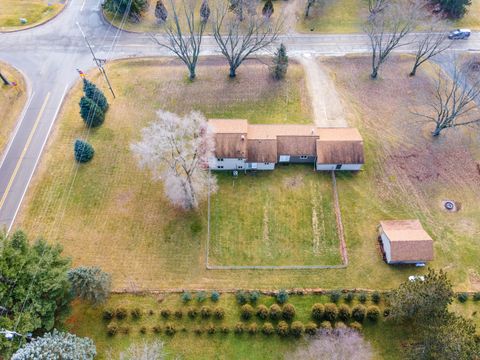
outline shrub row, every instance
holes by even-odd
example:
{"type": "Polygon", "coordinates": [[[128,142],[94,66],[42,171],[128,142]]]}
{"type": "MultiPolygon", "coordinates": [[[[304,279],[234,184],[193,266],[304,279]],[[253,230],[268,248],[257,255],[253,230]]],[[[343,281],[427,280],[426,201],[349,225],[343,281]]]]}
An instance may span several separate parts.
{"type": "MultiPolygon", "coordinates": [[[[206,300],[208,296],[206,292],[204,291],[200,291],[196,293],[195,298],[198,303],[202,303],[206,300]]],[[[183,292],[181,296],[181,300],[185,303],[186,303],[190,302],[193,298],[192,294],[190,292],[186,291],[184,292],[183,292]]],[[[210,300],[214,302],[218,302],[220,298],[220,293],[217,291],[212,291],[210,294],[210,300]]]]}
{"type": "Polygon", "coordinates": [[[291,304],[285,304],[282,308],[277,304],[272,304],[269,309],[264,304],[258,305],[255,310],[250,304],[244,304],[241,308],[241,318],[244,320],[249,320],[255,315],[262,320],[270,319],[275,321],[282,319],[289,321],[295,317],[296,312],[295,307],[291,304]]]}
{"type": "Polygon", "coordinates": [[[313,320],[320,322],[324,320],[329,321],[337,321],[335,320],[346,321],[352,319],[359,323],[363,322],[366,318],[372,321],[377,321],[380,316],[380,310],[377,305],[373,305],[366,307],[360,304],[355,306],[351,309],[348,305],[343,304],[338,307],[336,304],[332,303],[320,304],[322,303],[317,303],[312,306],[311,312],[311,316],[313,320]]]}
{"type": "MultiPolygon", "coordinates": [[[[220,307],[213,308],[213,309],[208,306],[203,306],[198,310],[192,307],[187,309],[187,313],[188,317],[192,318],[196,318],[199,313],[202,318],[208,318],[213,317],[219,320],[223,319],[225,315],[225,310],[220,307]]],[[[114,309],[105,309],[102,316],[104,320],[108,321],[114,318],[118,320],[122,320],[127,318],[129,313],[128,310],[122,307],[114,309]]],[[[159,311],[162,318],[168,319],[173,315],[176,319],[181,319],[184,314],[182,309],[178,309],[173,312],[170,309],[166,308],[159,311]]],[[[139,308],[135,308],[130,311],[131,318],[134,320],[138,320],[143,316],[143,312],[139,308]]],[[[155,314],[151,309],[148,313],[150,316],[155,314]]]]}

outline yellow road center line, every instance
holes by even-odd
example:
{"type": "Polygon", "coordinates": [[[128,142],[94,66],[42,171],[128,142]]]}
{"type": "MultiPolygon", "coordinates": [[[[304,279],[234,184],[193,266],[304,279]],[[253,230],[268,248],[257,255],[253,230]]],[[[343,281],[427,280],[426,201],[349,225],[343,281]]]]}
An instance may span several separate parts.
{"type": "Polygon", "coordinates": [[[50,96],[50,91],[46,97],[38,115],[36,119],[33,127],[31,131],[18,161],[10,179],[8,184],[2,197],[0,201],[0,209],[2,208],[12,186],[24,157],[33,138],[33,136],[37,128],[41,118],[45,109],[50,96]]]}

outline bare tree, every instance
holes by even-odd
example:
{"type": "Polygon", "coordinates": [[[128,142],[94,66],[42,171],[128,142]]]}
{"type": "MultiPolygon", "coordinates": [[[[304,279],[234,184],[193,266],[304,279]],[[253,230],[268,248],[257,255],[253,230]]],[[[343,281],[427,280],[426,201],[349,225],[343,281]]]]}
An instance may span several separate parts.
{"type": "Polygon", "coordinates": [[[420,12],[420,5],[416,1],[412,3],[408,1],[407,2],[389,3],[383,8],[381,12],[377,12],[374,16],[370,16],[365,24],[364,29],[369,38],[372,52],[372,67],[371,78],[376,79],[381,65],[385,62],[392,51],[402,45],[401,41],[413,30],[417,22],[418,16],[420,12]]]}
{"type": "Polygon", "coordinates": [[[198,207],[199,201],[207,196],[208,190],[216,191],[216,179],[210,176],[208,170],[208,159],[213,156],[214,143],[212,133],[204,116],[198,112],[193,112],[183,117],[159,109],[157,113],[157,120],[142,130],[142,141],[131,145],[132,150],[137,156],[141,167],[147,167],[152,171],[154,179],[163,180],[165,194],[174,205],[190,210],[198,207]]]}
{"type": "Polygon", "coordinates": [[[368,8],[370,16],[374,16],[379,13],[380,13],[387,8],[391,1],[392,0],[368,0],[368,8]]]}
{"type": "Polygon", "coordinates": [[[415,55],[415,62],[409,76],[415,76],[417,68],[430,59],[448,49],[452,43],[447,40],[448,31],[437,21],[433,21],[426,31],[419,34],[417,42],[416,41],[417,49],[415,55]]]}
{"type": "Polygon", "coordinates": [[[433,123],[435,127],[431,135],[438,136],[443,130],[456,127],[473,125],[480,123],[480,118],[472,118],[467,116],[472,110],[476,109],[480,94],[480,77],[474,76],[471,69],[472,63],[467,63],[462,66],[455,62],[448,75],[439,69],[434,94],[434,99],[430,102],[433,109],[433,115],[425,114],[413,112],[427,122],[433,123]]]}
{"type": "Polygon", "coordinates": [[[119,359],[122,360],[162,360],[166,359],[166,355],[163,342],[159,341],[154,341],[150,343],[144,341],[140,344],[134,342],[126,351],[121,353],[119,359]]]}
{"type": "Polygon", "coordinates": [[[193,2],[183,0],[184,19],[187,25],[182,25],[182,21],[179,17],[176,6],[173,0],[169,0],[173,13],[173,17],[166,25],[165,30],[167,41],[159,40],[154,34],[149,35],[157,44],[166,48],[173,52],[187,67],[189,71],[189,76],[192,81],[196,76],[196,68],[200,52],[202,39],[206,25],[206,21],[201,21],[197,25],[195,14],[195,6],[193,2]]]}
{"type": "Polygon", "coordinates": [[[214,37],[222,53],[226,58],[230,67],[229,77],[236,77],[236,70],[242,63],[247,58],[254,53],[269,46],[277,39],[282,27],[282,23],[279,19],[274,22],[260,16],[249,16],[246,23],[241,23],[239,19],[228,16],[228,11],[224,5],[216,8],[212,24],[214,37]]]}
{"type": "Polygon", "coordinates": [[[359,332],[351,329],[337,329],[335,330],[323,330],[320,334],[309,340],[305,347],[299,346],[297,350],[292,354],[286,356],[285,359],[290,360],[314,360],[318,359],[339,360],[349,359],[350,360],[369,360],[373,358],[373,353],[370,344],[363,339],[359,332]]]}
{"type": "Polygon", "coordinates": [[[311,7],[314,5],[316,0],[307,0],[305,10],[305,18],[308,18],[309,16],[311,7]]]}
{"type": "Polygon", "coordinates": [[[246,16],[252,16],[256,15],[257,0],[229,0],[230,2],[230,10],[233,11],[238,18],[239,22],[244,20],[246,16]]]}

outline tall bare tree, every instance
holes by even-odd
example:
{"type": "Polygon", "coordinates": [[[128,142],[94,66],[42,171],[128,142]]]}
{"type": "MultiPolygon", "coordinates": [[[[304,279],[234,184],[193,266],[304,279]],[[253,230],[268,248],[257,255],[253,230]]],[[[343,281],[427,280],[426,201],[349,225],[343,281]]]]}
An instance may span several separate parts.
{"type": "Polygon", "coordinates": [[[230,67],[229,77],[236,77],[236,70],[242,63],[247,58],[254,53],[267,47],[273,43],[277,38],[282,28],[282,23],[279,16],[274,22],[261,16],[254,15],[247,18],[243,23],[236,17],[229,16],[227,7],[221,5],[215,9],[212,25],[214,37],[222,53],[226,58],[230,67]]]}
{"type": "Polygon", "coordinates": [[[370,16],[374,16],[379,13],[380,13],[387,8],[391,1],[392,0],[368,0],[368,8],[370,16]]]}
{"type": "Polygon", "coordinates": [[[480,118],[468,116],[471,111],[478,108],[477,101],[480,101],[480,76],[473,74],[471,63],[460,65],[455,61],[449,75],[439,69],[435,87],[434,98],[431,102],[433,115],[414,112],[426,122],[433,123],[435,127],[432,133],[433,137],[440,135],[442,131],[451,128],[480,124],[480,118]]]}
{"type": "Polygon", "coordinates": [[[138,158],[140,167],[146,167],[152,171],[154,179],[163,181],[165,194],[174,205],[190,210],[198,207],[199,201],[206,197],[209,191],[216,191],[216,182],[214,177],[210,177],[208,170],[208,160],[213,156],[214,142],[212,133],[204,116],[198,112],[193,112],[183,117],[159,109],[157,113],[157,120],[142,130],[142,138],[140,142],[131,145],[131,149],[138,158]]]}
{"type": "Polygon", "coordinates": [[[238,18],[239,21],[243,21],[246,17],[256,15],[256,9],[258,2],[257,0],[229,0],[230,4],[230,5],[229,9],[235,13],[238,18]]]}
{"type": "Polygon", "coordinates": [[[183,0],[183,18],[180,18],[174,1],[170,0],[170,3],[173,15],[167,23],[165,28],[166,40],[157,38],[153,33],[149,36],[159,45],[168,49],[176,55],[187,67],[189,71],[189,76],[192,81],[196,76],[196,67],[198,62],[202,40],[207,21],[200,15],[198,16],[203,20],[198,23],[196,22],[195,9],[195,2],[183,0]],[[186,25],[182,25],[185,21],[186,25]]]}
{"type": "Polygon", "coordinates": [[[413,2],[407,1],[394,2],[388,2],[382,10],[369,17],[363,29],[369,37],[372,54],[372,67],[371,78],[376,79],[381,65],[385,62],[392,51],[402,45],[401,41],[414,29],[421,9],[420,3],[416,1],[413,2]]]}

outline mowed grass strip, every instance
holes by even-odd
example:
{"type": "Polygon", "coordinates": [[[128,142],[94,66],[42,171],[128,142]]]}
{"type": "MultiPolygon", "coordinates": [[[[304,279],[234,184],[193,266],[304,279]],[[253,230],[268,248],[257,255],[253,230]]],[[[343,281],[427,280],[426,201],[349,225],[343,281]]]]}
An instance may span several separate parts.
{"type": "Polygon", "coordinates": [[[64,8],[65,0],[2,0],[0,3],[0,31],[7,31],[30,27],[47,20],[55,15],[64,8]],[[20,19],[26,19],[27,23],[23,24],[21,23],[20,19]]]}
{"type": "Polygon", "coordinates": [[[311,165],[293,165],[289,166],[279,166],[273,171],[259,171],[255,173],[240,173],[237,179],[229,173],[217,173],[219,184],[219,192],[211,197],[211,210],[210,265],[261,266],[271,266],[340,265],[341,261],[335,216],[333,208],[332,180],[329,173],[315,173],[311,165]]]}
{"type": "Polygon", "coordinates": [[[5,77],[11,82],[16,82],[18,86],[12,86],[4,85],[0,79],[0,113],[2,114],[2,118],[0,122],[0,157],[2,155],[15,127],[16,122],[19,120],[19,116],[26,102],[27,94],[25,81],[22,75],[16,70],[7,64],[0,62],[0,70],[5,77]]]}

